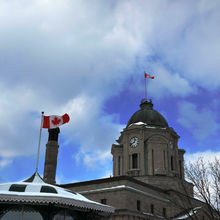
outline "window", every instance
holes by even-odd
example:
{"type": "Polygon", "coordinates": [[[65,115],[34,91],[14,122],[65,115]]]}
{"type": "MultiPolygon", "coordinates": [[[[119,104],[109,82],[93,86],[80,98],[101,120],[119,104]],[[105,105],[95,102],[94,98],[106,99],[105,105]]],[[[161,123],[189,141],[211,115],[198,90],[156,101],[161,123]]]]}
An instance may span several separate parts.
{"type": "Polygon", "coordinates": [[[119,155],[118,160],[118,175],[120,175],[120,171],[121,163],[121,157],[119,155]]]}
{"type": "Polygon", "coordinates": [[[132,154],[132,169],[137,169],[138,167],[138,156],[135,152],[135,154],[132,154]]]}
{"type": "Polygon", "coordinates": [[[140,204],[141,206],[140,200],[137,200],[137,210],[140,211],[140,204]]]}
{"type": "Polygon", "coordinates": [[[151,213],[154,214],[154,206],[155,205],[151,204],[150,209],[151,209],[151,213]]]}
{"type": "Polygon", "coordinates": [[[163,217],[166,217],[166,208],[163,208],[163,217]]]}
{"type": "Polygon", "coordinates": [[[152,150],[152,175],[154,175],[154,150],[152,150]]]}
{"type": "Polygon", "coordinates": [[[173,149],[174,147],[174,145],[173,141],[170,141],[170,149],[173,149]]]}
{"type": "Polygon", "coordinates": [[[101,204],[107,204],[107,199],[101,199],[101,204]]]}
{"type": "Polygon", "coordinates": [[[173,164],[174,166],[173,161],[173,156],[171,156],[171,170],[174,170],[174,167],[173,164]]]}
{"type": "Polygon", "coordinates": [[[21,207],[12,208],[5,213],[0,217],[1,220],[10,220],[14,219],[25,220],[43,220],[43,218],[39,212],[29,207],[23,206],[19,206],[21,207]]]}
{"type": "Polygon", "coordinates": [[[179,164],[180,174],[180,178],[182,178],[182,164],[181,160],[179,160],[179,164]]]}
{"type": "Polygon", "coordinates": [[[132,157],[131,159],[132,155],[129,155],[129,171],[131,168],[131,163],[132,157]]]}
{"type": "Polygon", "coordinates": [[[57,193],[56,189],[50,186],[42,186],[40,192],[45,193],[53,193],[57,194],[57,193]]]}
{"type": "Polygon", "coordinates": [[[57,214],[53,216],[53,220],[73,220],[76,218],[72,216],[74,215],[70,215],[72,214],[70,213],[66,210],[61,210],[61,211],[57,213],[57,214]]]}
{"type": "Polygon", "coordinates": [[[25,192],[26,186],[27,185],[17,184],[12,184],[9,189],[9,191],[21,192],[25,192]]]}
{"type": "Polygon", "coordinates": [[[164,170],[166,170],[166,154],[165,150],[163,150],[163,154],[164,164],[163,162],[164,166],[164,170]]]}

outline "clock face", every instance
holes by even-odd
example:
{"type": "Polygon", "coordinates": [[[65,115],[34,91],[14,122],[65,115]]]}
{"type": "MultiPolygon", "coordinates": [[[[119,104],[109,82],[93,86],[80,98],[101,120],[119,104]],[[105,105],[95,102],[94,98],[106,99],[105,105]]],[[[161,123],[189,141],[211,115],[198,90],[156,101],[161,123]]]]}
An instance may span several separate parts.
{"type": "Polygon", "coordinates": [[[130,146],[133,147],[137,147],[139,143],[139,139],[136,137],[132,137],[130,140],[130,146]]]}

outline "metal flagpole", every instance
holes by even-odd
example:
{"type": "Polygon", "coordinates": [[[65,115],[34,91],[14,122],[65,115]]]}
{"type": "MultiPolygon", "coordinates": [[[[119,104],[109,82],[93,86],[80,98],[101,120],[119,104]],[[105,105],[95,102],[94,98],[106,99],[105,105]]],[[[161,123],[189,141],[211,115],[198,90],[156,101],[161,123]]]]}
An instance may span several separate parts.
{"type": "MultiPolygon", "coordinates": [[[[147,77],[145,75],[145,98],[147,101],[147,94],[146,83],[146,79],[147,77]]],[[[145,71],[144,74],[146,74],[145,71]]]]}
{"type": "Polygon", "coordinates": [[[40,146],[41,138],[42,130],[43,122],[43,118],[44,112],[42,112],[41,121],[40,132],[38,146],[37,160],[36,165],[36,172],[38,172],[38,166],[39,160],[40,146]]]}

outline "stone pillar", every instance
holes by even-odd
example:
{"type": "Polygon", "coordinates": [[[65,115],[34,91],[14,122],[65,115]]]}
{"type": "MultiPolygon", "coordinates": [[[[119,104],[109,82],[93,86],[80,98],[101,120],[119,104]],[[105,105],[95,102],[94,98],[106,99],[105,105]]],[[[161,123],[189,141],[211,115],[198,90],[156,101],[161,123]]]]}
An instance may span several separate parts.
{"type": "Polygon", "coordinates": [[[123,162],[124,164],[123,157],[123,145],[117,144],[113,144],[112,147],[111,152],[113,156],[113,176],[119,176],[123,175],[124,171],[123,170],[123,162]]]}
{"type": "Polygon", "coordinates": [[[184,156],[185,150],[181,149],[178,149],[178,153],[179,163],[178,169],[180,178],[183,179],[185,179],[184,163],[184,156]]]}
{"type": "Polygon", "coordinates": [[[45,166],[44,164],[44,176],[43,178],[45,182],[50,184],[54,184],[56,183],[55,179],[56,179],[57,158],[58,154],[58,147],[59,149],[58,140],[58,136],[60,132],[60,129],[58,128],[54,128],[56,129],[48,129],[49,134],[48,141],[46,145],[45,166]]]}

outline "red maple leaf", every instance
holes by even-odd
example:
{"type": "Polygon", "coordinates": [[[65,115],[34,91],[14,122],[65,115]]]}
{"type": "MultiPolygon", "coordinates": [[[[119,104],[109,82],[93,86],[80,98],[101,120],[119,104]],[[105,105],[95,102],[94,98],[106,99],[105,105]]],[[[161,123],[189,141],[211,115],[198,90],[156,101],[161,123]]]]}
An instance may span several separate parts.
{"type": "Polygon", "coordinates": [[[56,117],[52,120],[52,122],[54,125],[58,125],[61,121],[62,120],[56,117]]]}

